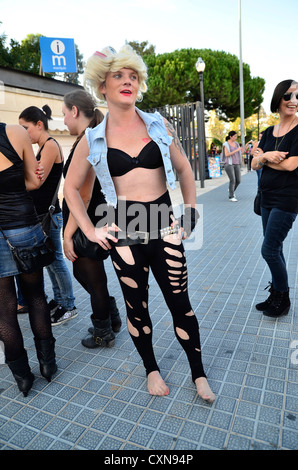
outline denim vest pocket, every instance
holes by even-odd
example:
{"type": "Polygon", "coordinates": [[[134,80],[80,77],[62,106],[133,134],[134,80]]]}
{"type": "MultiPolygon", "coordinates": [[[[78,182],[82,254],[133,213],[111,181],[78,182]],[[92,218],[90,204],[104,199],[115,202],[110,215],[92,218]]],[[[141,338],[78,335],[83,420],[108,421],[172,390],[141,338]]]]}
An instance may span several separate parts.
{"type": "Polygon", "coordinates": [[[159,138],[162,140],[163,144],[170,146],[172,142],[173,138],[174,137],[167,135],[169,134],[164,134],[159,138]]]}
{"type": "Polygon", "coordinates": [[[101,154],[92,152],[92,154],[91,152],[87,158],[87,159],[92,166],[96,166],[101,160],[101,154]]]}

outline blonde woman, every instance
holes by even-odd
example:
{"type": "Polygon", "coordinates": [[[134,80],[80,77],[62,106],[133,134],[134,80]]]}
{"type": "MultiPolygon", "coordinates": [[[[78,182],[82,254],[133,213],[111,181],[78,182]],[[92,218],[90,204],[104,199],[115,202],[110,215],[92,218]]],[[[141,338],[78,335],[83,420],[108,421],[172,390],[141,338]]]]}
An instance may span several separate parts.
{"type": "Polygon", "coordinates": [[[65,182],[64,192],[68,205],[78,224],[90,240],[96,241],[103,247],[111,250],[111,256],[125,299],[128,329],[135,346],[143,361],[147,376],[147,388],[152,395],[167,395],[170,390],[161,376],[152,345],[152,324],[148,310],[148,277],[150,268],[160,287],[173,318],[175,333],[188,358],[194,383],[200,397],[211,403],[216,399],[208,384],[202,362],[198,322],[190,304],[187,288],[187,270],[182,238],[188,237],[197,220],[195,183],[189,162],[171,125],[158,114],[146,114],[134,106],[146,90],[147,69],[142,59],[128,44],[117,53],[113,48],[107,48],[94,54],[87,63],[85,71],[85,83],[99,99],[104,99],[108,106],[108,113],[102,123],[94,129],[87,130],[85,136],[78,145],[78,150],[75,154],[65,182]],[[95,169],[111,213],[107,225],[96,230],[85,212],[79,192],[91,165],[95,169]],[[173,219],[170,197],[167,188],[167,183],[172,190],[176,185],[172,165],[179,176],[184,201],[188,208],[183,221],[184,227],[180,228],[173,219]],[[157,211],[162,207],[163,213],[157,211]]]}

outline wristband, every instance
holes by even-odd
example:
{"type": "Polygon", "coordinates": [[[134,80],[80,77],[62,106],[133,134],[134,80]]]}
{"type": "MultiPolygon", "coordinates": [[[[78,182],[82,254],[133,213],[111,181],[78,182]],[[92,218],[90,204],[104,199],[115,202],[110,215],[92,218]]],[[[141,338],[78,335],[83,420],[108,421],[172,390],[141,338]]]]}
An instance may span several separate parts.
{"type": "Polygon", "coordinates": [[[193,231],[200,216],[196,208],[190,207],[185,208],[185,213],[181,216],[180,221],[180,225],[189,236],[192,231],[193,231]]]}
{"type": "Polygon", "coordinates": [[[263,162],[260,160],[261,156],[259,156],[258,159],[257,163],[259,164],[257,165],[263,167],[264,166],[266,162],[263,162]]]}

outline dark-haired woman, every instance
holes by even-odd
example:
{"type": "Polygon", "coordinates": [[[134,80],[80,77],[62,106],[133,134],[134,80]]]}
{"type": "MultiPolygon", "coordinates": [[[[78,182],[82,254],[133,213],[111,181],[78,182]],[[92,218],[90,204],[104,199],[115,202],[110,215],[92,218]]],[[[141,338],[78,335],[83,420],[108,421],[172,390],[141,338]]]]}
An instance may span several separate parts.
{"type": "MultiPolygon", "coordinates": [[[[114,345],[115,337],[114,333],[120,331],[122,321],[117,308],[115,298],[109,296],[106,273],[103,259],[96,260],[79,254],[74,250],[73,236],[79,226],[70,212],[64,198],[63,203],[63,247],[65,255],[73,264],[73,274],[78,281],[90,295],[92,312],[91,319],[93,325],[90,335],[82,340],[82,344],[87,348],[110,347],[114,345]]],[[[79,90],[65,94],[62,109],[65,125],[69,128],[70,134],[78,136],[72,148],[63,170],[65,178],[77,145],[85,133],[86,128],[95,128],[103,119],[103,115],[97,107],[96,101],[86,90],[79,90]]],[[[96,208],[101,204],[106,204],[99,182],[93,169],[91,167],[85,181],[81,188],[80,193],[88,214],[95,226],[100,222],[100,217],[96,215],[96,208]]]]}
{"type": "Polygon", "coordinates": [[[224,144],[225,166],[225,170],[227,174],[230,181],[229,186],[229,202],[237,202],[235,195],[235,190],[239,185],[241,181],[241,161],[242,149],[237,142],[237,133],[234,131],[230,131],[228,135],[224,144]]]}
{"type": "Polygon", "coordinates": [[[52,335],[50,316],[50,311],[44,295],[42,269],[30,274],[20,272],[12,256],[4,234],[15,247],[32,247],[44,241],[44,234],[38,221],[35,209],[27,190],[31,190],[39,187],[41,182],[36,175],[38,165],[36,161],[28,135],[21,126],[0,123],[0,224],[1,230],[0,237],[0,339],[4,343],[5,354],[5,361],[12,373],[17,383],[19,389],[26,397],[34,382],[34,376],[31,371],[21,329],[18,322],[17,311],[17,300],[14,280],[14,276],[19,275],[21,287],[26,293],[30,324],[33,333],[41,374],[49,381],[57,369],[54,347],[55,341],[52,335]]]}
{"type": "MultiPolygon", "coordinates": [[[[44,181],[41,187],[37,190],[30,192],[38,215],[41,219],[45,216],[51,204],[62,174],[63,168],[63,158],[62,151],[57,141],[50,136],[48,130],[48,123],[51,118],[51,109],[46,105],[41,109],[32,105],[26,109],[19,115],[19,124],[23,126],[28,132],[32,144],[38,144],[39,149],[36,158],[41,163],[44,168],[44,181]]],[[[64,259],[61,240],[61,233],[63,221],[59,198],[57,198],[54,212],[52,216],[53,220],[50,230],[50,235],[55,245],[56,251],[56,259],[47,269],[52,285],[54,297],[49,303],[51,311],[51,321],[53,326],[63,323],[77,316],[77,310],[74,304],[75,299],[73,294],[72,279],[64,259]]],[[[25,291],[21,294],[25,295],[25,291]]]]}
{"type": "Polygon", "coordinates": [[[261,252],[269,268],[272,278],[270,285],[270,294],[267,300],[256,305],[257,309],[267,316],[276,318],[288,314],[290,307],[289,289],[287,269],[283,251],[283,244],[296,218],[298,211],[298,118],[296,114],[298,110],[298,83],[292,80],[284,80],[276,86],[271,103],[271,112],[279,114],[280,120],[278,124],[270,127],[265,130],[252,161],[252,168],[256,170],[263,168],[260,182],[261,198],[261,213],[264,237],[261,252]]]}

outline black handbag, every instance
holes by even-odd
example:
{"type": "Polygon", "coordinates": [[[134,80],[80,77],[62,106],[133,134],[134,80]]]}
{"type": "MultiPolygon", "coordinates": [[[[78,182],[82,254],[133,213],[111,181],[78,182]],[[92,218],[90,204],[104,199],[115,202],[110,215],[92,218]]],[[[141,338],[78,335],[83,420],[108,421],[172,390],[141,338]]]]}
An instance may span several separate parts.
{"type": "Polygon", "coordinates": [[[90,241],[79,227],[73,235],[73,240],[74,250],[77,255],[84,257],[90,258],[96,260],[103,260],[107,259],[110,253],[109,251],[102,248],[98,243],[90,241]]]}
{"type": "Polygon", "coordinates": [[[261,192],[259,189],[258,192],[254,200],[254,210],[255,214],[259,215],[260,217],[261,213],[261,192]]]}
{"type": "Polygon", "coordinates": [[[10,249],[13,258],[20,272],[30,274],[37,271],[50,264],[55,260],[55,249],[52,241],[46,234],[43,242],[35,246],[29,247],[16,247],[11,244],[9,240],[4,233],[0,227],[0,231],[1,231],[10,249]]]}

